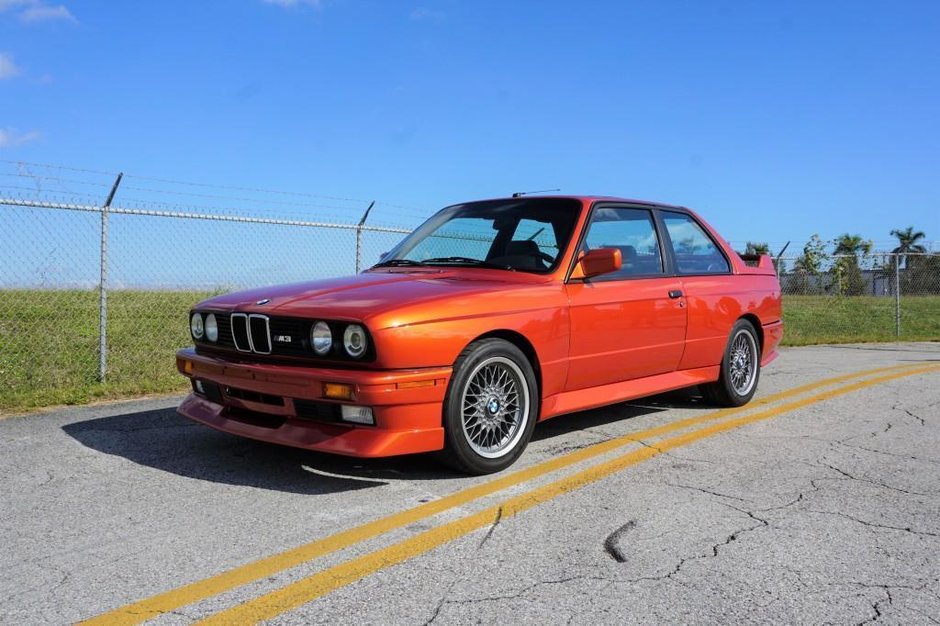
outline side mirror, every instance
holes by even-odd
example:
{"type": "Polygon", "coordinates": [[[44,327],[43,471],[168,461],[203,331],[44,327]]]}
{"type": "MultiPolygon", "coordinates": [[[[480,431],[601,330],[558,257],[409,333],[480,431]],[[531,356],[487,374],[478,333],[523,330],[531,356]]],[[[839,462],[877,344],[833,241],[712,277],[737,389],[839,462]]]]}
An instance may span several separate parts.
{"type": "Polygon", "coordinates": [[[590,251],[582,255],[579,259],[571,278],[588,278],[620,270],[622,266],[622,260],[621,251],[616,248],[599,248],[590,251]]]}

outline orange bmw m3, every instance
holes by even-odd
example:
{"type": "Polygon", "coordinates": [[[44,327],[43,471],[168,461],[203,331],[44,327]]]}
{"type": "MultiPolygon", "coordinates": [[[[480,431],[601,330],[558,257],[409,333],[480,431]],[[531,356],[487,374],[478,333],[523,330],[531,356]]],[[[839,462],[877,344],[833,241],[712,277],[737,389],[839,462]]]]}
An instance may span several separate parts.
{"type": "Polygon", "coordinates": [[[355,276],[256,289],[212,298],[197,304],[189,315],[194,347],[177,352],[177,368],[191,380],[192,392],[178,408],[182,415],[229,433],[280,444],[350,456],[377,457],[435,451],[457,469],[476,474],[499,472],[521,456],[539,420],[697,384],[706,398],[722,406],[747,404],[756,391],[761,369],[775,358],[782,332],[780,287],[769,256],[741,258],[707,223],[687,208],[607,197],[519,197],[463,203],[440,210],[368,270],[355,276]]]}

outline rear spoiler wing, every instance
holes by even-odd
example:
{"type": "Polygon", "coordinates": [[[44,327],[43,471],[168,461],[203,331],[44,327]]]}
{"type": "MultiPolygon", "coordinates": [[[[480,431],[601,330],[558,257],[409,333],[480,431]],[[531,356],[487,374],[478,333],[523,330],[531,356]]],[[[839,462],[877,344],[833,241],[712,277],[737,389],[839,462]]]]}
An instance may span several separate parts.
{"type": "Polygon", "coordinates": [[[772,257],[768,254],[739,254],[739,256],[748,268],[755,268],[759,271],[749,272],[750,273],[760,273],[758,274],[769,273],[776,274],[776,272],[772,257]]]}

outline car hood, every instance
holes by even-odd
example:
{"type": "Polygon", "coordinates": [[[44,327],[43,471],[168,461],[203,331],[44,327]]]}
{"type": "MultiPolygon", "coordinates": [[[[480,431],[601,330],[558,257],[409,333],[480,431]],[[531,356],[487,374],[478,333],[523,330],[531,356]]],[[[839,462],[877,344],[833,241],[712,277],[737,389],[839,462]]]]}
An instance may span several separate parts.
{"type": "Polygon", "coordinates": [[[493,295],[544,285],[552,279],[544,275],[460,268],[442,268],[431,270],[405,271],[371,271],[352,276],[252,289],[214,297],[199,303],[196,308],[223,311],[234,310],[284,316],[370,322],[376,320],[380,328],[390,313],[408,313],[405,317],[396,314],[394,325],[424,321],[432,318],[451,317],[457,312],[469,314],[486,300],[491,307],[493,295]],[[446,307],[433,305],[447,299],[446,307]]]}

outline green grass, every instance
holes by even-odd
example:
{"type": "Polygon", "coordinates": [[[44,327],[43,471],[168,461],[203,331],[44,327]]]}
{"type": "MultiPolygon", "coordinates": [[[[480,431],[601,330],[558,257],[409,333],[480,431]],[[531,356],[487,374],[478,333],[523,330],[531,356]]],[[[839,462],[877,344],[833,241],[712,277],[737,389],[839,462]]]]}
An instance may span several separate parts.
{"type": "Polygon", "coordinates": [[[1,290],[0,295],[0,410],[5,412],[61,404],[80,404],[95,400],[185,390],[186,382],[175,370],[174,352],[179,348],[191,344],[188,331],[187,314],[191,306],[211,294],[206,292],[148,291],[115,291],[108,294],[108,375],[105,383],[98,382],[98,295],[96,291],[64,290],[1,290]]]}
{"type": "MultiPolygon", "coordinates": [[[[187,313],[191,305],[212,294],[207,292],[179,291],[116,291],[109,294],[109,351],[107,383],[98,382],[98,296],[96,291],[66,290],[0,290],[0,412],[7,413],[60,404],[80,404],[96,400],[156,393],[181,392],[188,386],[175,369],[174,351],[191,343],[188,332],[187,313]]],[[[895,341],[895,315],[893,298],[810,296],[786,296],[784,301],[785,345],[895,341]]],[[[940,296],[921,296],[902,298],[902,340],[940,340],[940,296]]]]}
{"type": "MultiPolygon", "coordinates": [[[[829,343],[856,343],[897,341],[895,298],[864,296],[844,297],[830,296],[784,296],[784,345],[795,346],[829,343]]],[[[923,341],[940,340],[940,296],[904,296],[901,301],[901,341],[923,341]]]]}

